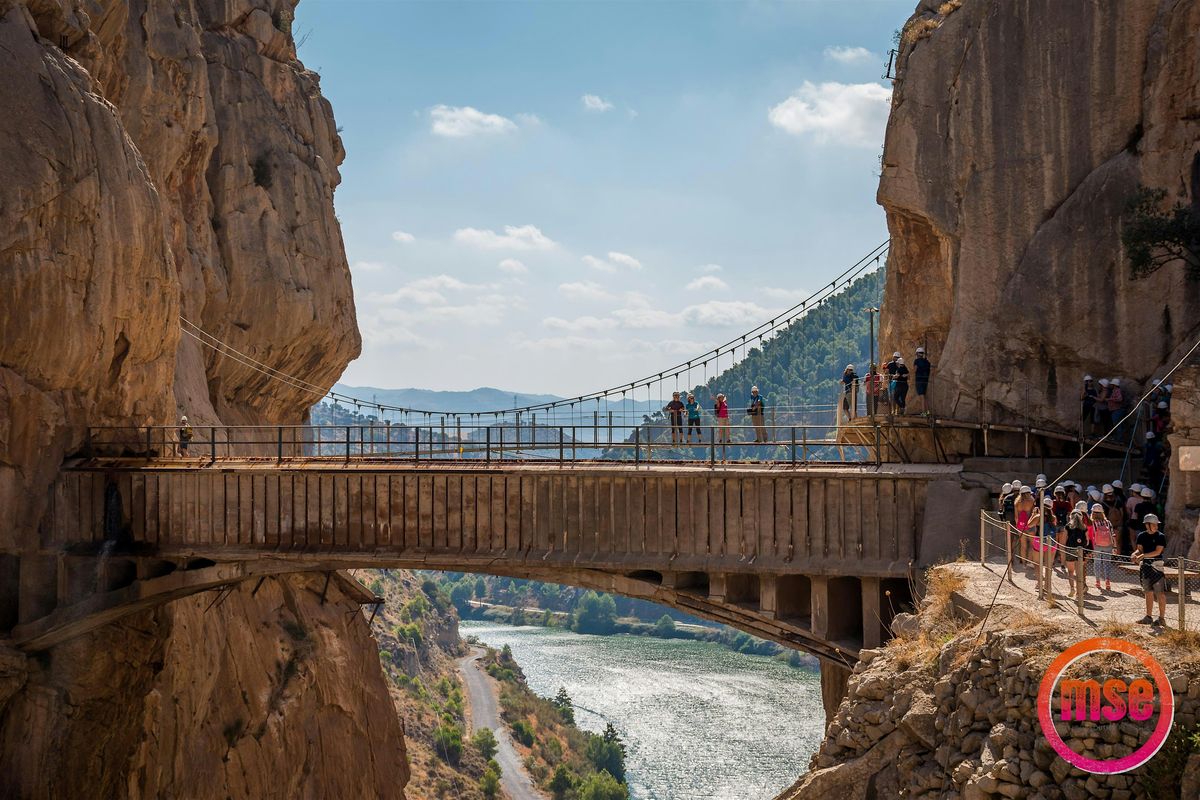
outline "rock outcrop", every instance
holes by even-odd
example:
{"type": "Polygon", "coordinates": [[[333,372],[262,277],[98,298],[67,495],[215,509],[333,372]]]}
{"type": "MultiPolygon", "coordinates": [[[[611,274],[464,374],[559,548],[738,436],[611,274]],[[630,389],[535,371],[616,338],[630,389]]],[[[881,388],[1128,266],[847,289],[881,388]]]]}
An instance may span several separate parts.
{"type": "MultiPolygon", "coordinates": [[[[58,467],[83,444],[88,425],[170,425],[184,412],[197,425],[302,422],[313,401],[360,349],[349,275],[332,200],[344,151],[317,77],[298,61],[290,30],[295,0],[198,0],[172,4],[146,0],[0,0],[0,319],[0,505],[9,523],[0,529],[0,553],[32,550],[58,467]],[[243,354],[305,380],[312,388],[274,381],[241,359],[218,353],[179,331],[182,316],[243,354]]],[[[324,604],[307,577],[270,579],[262,586],[179,601],[70,642],[36,659],[0,652],[0,795],[30,797],[402,796],[407,775],[401,726],[390,706],[373,642],[353,600],[331,589],[324,604]]]]}
{"type": "Polygon", "coordinates": [[[973,420],[1047,424],[1076,429],[1079,416],[1079,391],[1083,375],[1122,377],[1127,390],[1139,390],[1191,347],[1200,328],[1200,283],[1186,278],[1181,262],[1134,282],[1120,244],[1120,218],[1138,185],[1166,190],[1168,202],[1200,203],[1200,54],[1195,45],[1200,22],[1200,2],[1189,0],[1130,2],[1032,0],[1020,3],[923,0],[903,32],[878,198],[886,210],[892,241],[881,321],[882,350],[911,354],[917,345],[926,344],[935,367],[931,404],[937,413],[973,420]]]}
{"type": "MultiPolygon", "coordinates": [[[[865,650],[849,681],[847,694],[805,776],[777,800],[838,797],[847,800],[902,797],[977,800],[1024,798],[1031,800],[1128,800],[1141,797],[1194,797],[1196,792],[1177,794],[1180,784],[1200,788],[1200,759],[1188,759],[1188,739],[1200,715],[1200,675],[1196,675],[1193,653],[1185,641],[1166,642],[1133,630],[1109,631],[1150,650],[1167,671],[1175,699],[1174,737],[1153,761],[1126,774],[1094,775],[1074,768],[1053,751],[1039,727],[1037,708],[1039,686],[1048,664],[1069,646],[1094,633],[1081,634],[1078,623],[1025,607],[997,606],[990,616],[987,633],[979,634],[979,620],[957,613],[947,596],[927,605],[884,649],[865,650]]],[[[1128,722],[1107,724],[1057,722],[1056,729],[1070,748],[1089,757],[1108,759],[1127,754],[1147,739],[1148,730],[1128,722]]],[[[1118,660],[1113,669],[1131,670],[1131,663],[1118,660]]],[[[945,586],[952,576],[934,580],[945,586]]]]}

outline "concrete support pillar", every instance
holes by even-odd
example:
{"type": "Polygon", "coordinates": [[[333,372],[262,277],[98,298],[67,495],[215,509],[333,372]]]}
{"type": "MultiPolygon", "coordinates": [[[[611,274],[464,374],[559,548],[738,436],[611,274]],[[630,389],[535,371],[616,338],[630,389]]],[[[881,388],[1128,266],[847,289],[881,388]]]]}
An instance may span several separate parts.
{"type": "Polygon", "coordinates": [[[848,682],[851,671],[842,665],[823,660],[820,664],[820,673],[822,697],[826,718],[826,726],[832,721],[842,700],[846,697],[848,682]]]}
{"type": "Polygon", "coordinates": [[[778,579],[776,575],[770,574],[765,574],[760,577],[759,592],[759,614],[764,618],[773,620],[778,617],[778,579]]]}
{"type": "Polygon", "coordinates": [[[728,582],[726,573],[710,573],[709,577],[708,592],[708,597],[711,602],[724,603],[727,597],[727,588],[728,582]]]}
{"type": "Polygon", "coordinates": [[[883,636],[881,606],[881,585],[879,577],[861,577],[863,648],[875,648],[881,645],[883,636]]]}
{"type": "Polygon", "coordinates": [[[19,589],[18,622],[22,624],[44,617],[53,611],[57,605],[58,583],[58,565],[56,556],[42,556],[26,555],[21,557],[19,567],[19,589]]]}
{"type": "MultiPolygon", "coordinates": [[[[829,636],[830,626],[829,578],[825,576],[812,576],[810,580],[811,620],[811,629],[814,635],[824,638],[829,636]]],[[[822,665],[822,676],[824,676],[824,665],[822,665]]]]}

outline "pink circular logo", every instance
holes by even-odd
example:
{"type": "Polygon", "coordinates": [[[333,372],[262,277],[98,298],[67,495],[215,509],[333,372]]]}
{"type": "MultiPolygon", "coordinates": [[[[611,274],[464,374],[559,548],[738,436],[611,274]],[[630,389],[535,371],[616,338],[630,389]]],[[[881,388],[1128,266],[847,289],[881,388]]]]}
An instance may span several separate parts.
{"type": "Polygon", "coordinates": [[[1169,679],[1161,666],[1145,649],[1123,639],[1095,638],[1077,643],[1059,655],[1047,669],[1040,686],[1038,696],[1038,716],[1043,733],[1057,754],[1076,768],[1095,774],[1118,774],[1137,768],[1151,759],[1164,744],[1173,723],[1174,701],[1169,679]],[[1119,679],[1109,679],[1102,684],[1097,680],[1079,679],[1062,680],[1060,720],[1074,722],[1113,723],[1128,719],[1138,723],[1148,721],[1154,714],[1153,705],[1156,693],[1159,701],[1158,721],[1146,742],[1125,757],[1104,760],[1084,757],[1069,748],[1055,729],[1052,708],[1052,698],[1062,675],[1071,665],[1087,655],[1101,652],[1113,652],[1132,657],[1145,667],[1154,680],[1139,679],[1127,683],[1119,679]]]}

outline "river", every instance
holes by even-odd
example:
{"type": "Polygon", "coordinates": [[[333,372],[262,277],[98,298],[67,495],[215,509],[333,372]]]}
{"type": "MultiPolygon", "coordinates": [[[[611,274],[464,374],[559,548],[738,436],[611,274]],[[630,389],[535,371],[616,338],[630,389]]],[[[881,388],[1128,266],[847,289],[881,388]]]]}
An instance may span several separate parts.
{"type": "Polygon", "coordinates": [[[599,732],[610,721],[626,742],[628,783],[633,800],[768,800],[793,783],[805,770],[823,735],[824,719],[818,674],[765,657],[739,654],[714,643],[629,636],[592,636],[555,628],[522,627],[479,621],[462,621],[460,630],[497,649],[509,644],[533,691],[551,698],[564,685],[576,705],[576,722],[586,729],[599,732]]]}

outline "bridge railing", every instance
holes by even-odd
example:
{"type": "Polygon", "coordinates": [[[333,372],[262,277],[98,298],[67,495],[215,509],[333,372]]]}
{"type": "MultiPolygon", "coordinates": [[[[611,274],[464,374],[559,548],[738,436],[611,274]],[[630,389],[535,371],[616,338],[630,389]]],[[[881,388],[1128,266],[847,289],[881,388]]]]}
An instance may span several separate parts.
{"type": "Polygon", "coordinates": [[[829,463],[875,463],[878,448],[838,443],[836,425],[673,425],[666,423],[630,427],[617,424],[585,425],[485,425],[450,421],[434,425],[192,426],[189,432],[178,426],[98,427],[89,429],[84,456],[148,460],[246,459],[360,461],[409,461],[454,460],[486,463],[497,461],[562,462],[706,462],[710,464],[753,461],[786,464],[829,463]]]}
{"type": "MultiPolygon", "coordinates": [[[[1064,530],[1041,536],[1034,530],[1021,530],[998,514],[985,509],[980,512],[979,564],[1002,569],[1006,581],[1033,594],[1040,600],[1072,611],[1081,617],[1099,621],[1133,623],[1145,613],[1141,566],[1132,557],[1121,552],[1122,531],[1115,531],[1111,547],[1066,547],[1064,530]]],[[[1163,578],[1168,625],[1195,630],[1200,628],[1200,562],[1183,557],[1160,557],[1149,562],[1163,578]]],[[[1152,616],[1159,617],[1160,610],[1155,597],[1152,616]]]]}

